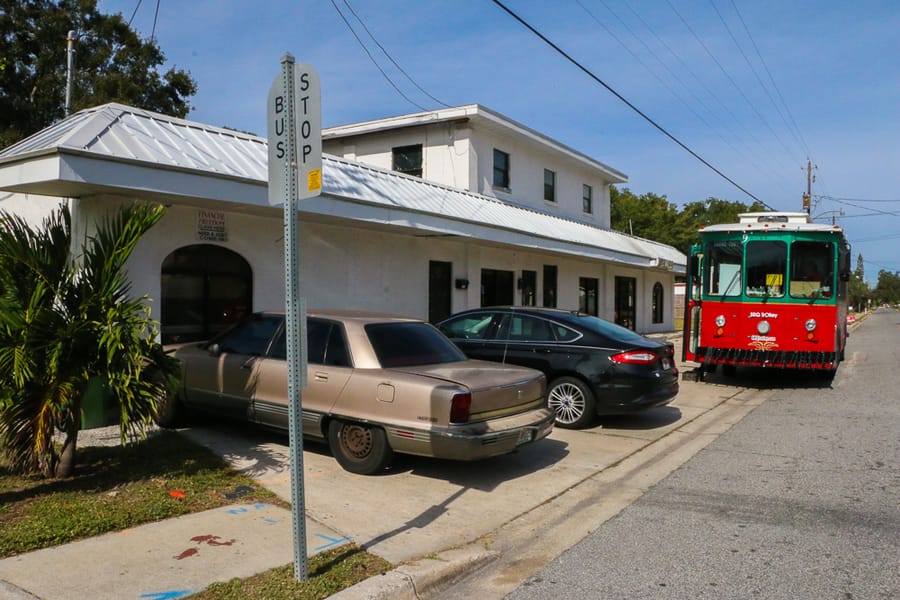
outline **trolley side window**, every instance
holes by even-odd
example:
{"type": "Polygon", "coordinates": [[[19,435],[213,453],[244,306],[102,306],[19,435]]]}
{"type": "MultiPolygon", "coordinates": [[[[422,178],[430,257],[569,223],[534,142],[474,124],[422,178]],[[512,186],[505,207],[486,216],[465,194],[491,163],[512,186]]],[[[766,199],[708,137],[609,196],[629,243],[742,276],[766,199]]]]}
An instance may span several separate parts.
{"type": "Polygon", "coordinates": [[[763,240],[748,242],[746,246],[746,258],[747,280],[746,295],[756,297],[783,297],[785,292],[785,281],[787,269],[787,244],[780,241],[763,240]]]}
{"type": "Polygon", "coordinates": [[[705,291],[708,295],[719,296],[738,296],[741,292],[741,268],[743,256],[742,243],[738,240],[727,240],[709,243],[707,251],[708,258],[703,261],[706,265],[708,275],[705,279],[705,291]]]}
{"type": "Polygon", "coordinates": [[[796,241],[791,244],[791,275],[790,292],[791,296],[801,298],[828,298],[832,295],[834,276],[834,251],[832,242],[804,241],[796,241]]]}

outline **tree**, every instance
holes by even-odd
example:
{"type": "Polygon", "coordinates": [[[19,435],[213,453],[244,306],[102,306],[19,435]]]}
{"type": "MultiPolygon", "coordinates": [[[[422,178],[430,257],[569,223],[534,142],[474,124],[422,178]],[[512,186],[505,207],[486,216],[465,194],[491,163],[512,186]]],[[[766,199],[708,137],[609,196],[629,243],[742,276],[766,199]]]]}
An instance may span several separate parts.
{"type": "Polygon", "coordinates": [[[738,214],[745,212],[755,212],[768,210],[761,203],[755,202],[749,206],[740,202],[722,200],[710,197],[706,201],[687,203],[679,212],[675,205],[668,202],[665,196],[658,196],[652,193],[636,196],[626,188],[620,191],[613,186],[610,193],[611,205],[611,229],[632,233],[637,236],[673,246],[685,254],[689,253],[690,245],[697,240],[699,227],[720,223],[733,223],[738,221],[738,214]]]}
{"type": "Polygon", "coordinates": [[[870,290],[864,278],[864,265],[862,253],[858,254],[856,269],[851,274],[848,284],[848,306],[857,310],[861,310],[866,307],[870,296],[870,290]]]}
{"type": "Polygon", "coordinates": [[[892,305],[900,303],[900,273],[884,270],[880,270],[876,287],[872,295],[878,304],[888,304],[892,305]]]}
{"type": "Polygon", "coordinates": [[[67,60],[66,40],[69,30],[76,32],[73,78],[72,111],[114,101],[179,117],[185,117],[190,109],[187,99],[196,93],[196,83],[187,72],[173,68],[161,74],[158,69],[166,60],[155,40],[143,41],[119,15],[104,15],[97,10],[97,0],[0,0],[0,148],[7,146],[51,124],[64,116],[67,60]]]}
{"type": "Polygon", "coordinates": [[[140,237],[163,217],[163,207],[136,204],[99,223],[95,235],[86,239],[78,256],[72,256],[71,218],[65,205],[44,221],[42,229],[34,229],[18,216],[0,213],[0,276],[0,440],[11,466],[22,472],[38,472],[48,477],[67,477],[73,473],[83,396],[92,378],[99,378],[118,407],[123,444],[129,434],[143,435],[158,404],[177,374],[177,364],[156,341],[159,326],[149,318],[148,297],[132,299],[124,267],[140,237]],[[56,430],[65,433],[61,451],[52,442],[56,430]]]}

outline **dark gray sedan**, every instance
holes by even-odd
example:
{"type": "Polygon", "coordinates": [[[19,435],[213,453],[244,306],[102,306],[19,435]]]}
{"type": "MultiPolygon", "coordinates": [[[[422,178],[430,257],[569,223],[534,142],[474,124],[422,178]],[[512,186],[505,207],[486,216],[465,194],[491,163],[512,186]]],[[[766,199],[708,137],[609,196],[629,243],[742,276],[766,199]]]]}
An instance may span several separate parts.
{"type": "Polygon", "coordinates": [[[596,415],[629,413],[667,404],[675,397],[679,389],[677,368],[674,359],[674,346],[671,342],[654,340],[602,319],[578,312],[543,308],[495,307],[468,310],[458,313],[439,323],[438,327],[471,358],[525,366],[542,371],[548,378],[547,403],[556,416],[556,425],[565,428],[581,428],[591,424],[596,415]]]}

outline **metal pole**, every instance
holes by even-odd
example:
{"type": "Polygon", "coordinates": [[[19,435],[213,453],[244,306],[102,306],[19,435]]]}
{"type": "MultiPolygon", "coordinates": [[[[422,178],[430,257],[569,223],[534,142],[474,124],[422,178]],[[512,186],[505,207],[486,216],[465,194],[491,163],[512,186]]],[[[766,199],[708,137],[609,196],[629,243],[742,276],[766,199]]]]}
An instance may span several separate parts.
{"type": "Polygon", "coordinates": [[[303,485],[303,452],[301,391],[305,381],[305,365],[303,348],[305,340],[305,307],[301,293],[299,259],[297,198],[298,194],[298,165],[296,149],[297,134],[295,124],[294,85],[295,61],[292,55],[286,53],[282,60],[283,88],[285,92],[285,120],[287,127],[287,150],[288,172],[285,178],[284,225],[285,261],[285,303],[286,309],[285,328],[288,370],[289,427],[289,439],[291,466],[291,491],[294,543],[294,573],[296,581],[306,581],[308,569],[306,551],[305,505],[303,485]]]}
{"type": "Polygon", "coordinates": [[[71,105],[71,98],[73,81],[74,59],[74,42],[76,38],[76,32],[73,30],[69,30],[67,36],[67,70],[66,77],[65,100],[65,117],[69,116],[71,105]]]}

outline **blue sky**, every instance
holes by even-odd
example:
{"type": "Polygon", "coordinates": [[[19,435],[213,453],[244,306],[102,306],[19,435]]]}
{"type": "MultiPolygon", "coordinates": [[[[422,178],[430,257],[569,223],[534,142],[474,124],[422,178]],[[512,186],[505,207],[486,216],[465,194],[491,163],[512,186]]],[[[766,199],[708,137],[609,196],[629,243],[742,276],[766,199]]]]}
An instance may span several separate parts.
{"type": "MultiPolygon", "coordinates": [[[[867,279],[874,284],[879,270],[900,271],[900,35],[900,5],[894,0],[829,1],[822,0],[503,0],[504,4],[683,143],[755,197],[778,210],[801,210],[808,158],[815,166],[813,215],[825,223],[833,217],[846,228],[855,256],[863,254],[867,279]]],[[[158,0],[128,0],[99,0],[102,12],[123,14],[145,38],[154,33],[171,66],[189,71],[199,84],[189,119],[266,135],[266,95],[285,51],[318,69],[322,84],[323,123],[325,127],[449,106],[480,103],[626,173],[632,192],[661,194],[677,205],[713,197],[750,203],[753,199],[694,158],[489,0],[264,0],[158,0]],[[380,73],[341,18],[336,4],[390,80],[380,73]]]]}

